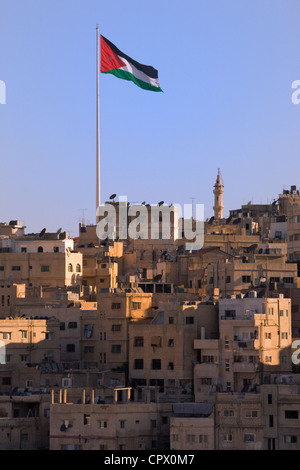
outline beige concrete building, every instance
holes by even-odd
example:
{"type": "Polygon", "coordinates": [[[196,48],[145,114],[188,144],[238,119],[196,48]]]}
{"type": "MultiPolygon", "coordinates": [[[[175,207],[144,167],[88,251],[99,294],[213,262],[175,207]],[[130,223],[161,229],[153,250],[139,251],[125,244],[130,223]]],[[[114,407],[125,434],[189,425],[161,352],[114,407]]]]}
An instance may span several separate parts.
{"type": "Polygon", "coordinates": [[[160,400],[173,402],[193,401],[193,364],[198,358],[193,346],[194,339],[207,331],[208,336],[217,337],[218,333],[217,310],[215,305],[197,302],[187,302],[182,305],[174,303],[160,303],[157,315],[152,319],[130,323],[129,329],[129,379],[132,387],[150,385],[159,386],[160,400]]]}
{"type": "Polygon", "coordinates": [[[172,404],[172,415],[170,425],[170,449],[177,451],[183,450],[188,451],[215,450],[215,426],[214,405],[211,403],[186,403],[182,404],[172,404]]]}
{"type": "Polygon", "coordinates": [[[26,364],[38,364],[45,361],[47,362],[51,361],[60,362],[60,340],[59,321],[55,318],[42,318],[38,319],[30,318],[10,318],[0,319],[0,334],[2,358],[1,363],[8,364],[17,364],[21,363],[26,364]]]}
{"type": "Polygon", "coordinates": [[[97,398],[98,390],[82,390],[80,403],[69,402],[67,391],[57,399],[53,392],[50,410],[50,450],[146,450],[162,448],[169,445],[171,405],[167,404],[158,404],[154,388],[150,389],[141,389],[141,393],[133,396],[130,388],[118,388],[114,390],[114,398],[113,403],[105,403],[97,398]]]}
{"type": "Polygon", "coordinates": [[[220,335],[219,339],[212,339],[208,335],[201,339],[195,339],[194,347],[198,352],[198,362],[194,367],[195,401],[202,401],[206,398],[213,402],[214,394],[220,392],[242,392],[255,391],[257,387],[269,378],[270,374],[275,371],[282,374],[292,372],[291,353],[292,334],[291,329],[291,299],[285,299],[280,293],[277,298],[257,298],[254,292],[247,298],[219,299],[219,321],[220,335]]]}
{"type": "Polygon", "coordinates": [[[0,396],[0,450],[47,450],[49,447],[49,438],[48,434],[49,428],[49,412],[50,406],[49,395],[39,394],[30,394],[26,395],[0,396]]]}
{"type": "Polygon", "coordinates": [[[288,287],[290,288],[297,287],[297,265],[294,263],[286,263],[284,258],[281,255],[269,253],[267,254],[261,253],[222,261],[208,265],[207,270],[207,294],[211,297],[215,288],[219,289],[220,296],[224,297],[235,294],[244,293],[254,288],[264,288],[269,291],[275,290],[281,287],[288,287]]]}

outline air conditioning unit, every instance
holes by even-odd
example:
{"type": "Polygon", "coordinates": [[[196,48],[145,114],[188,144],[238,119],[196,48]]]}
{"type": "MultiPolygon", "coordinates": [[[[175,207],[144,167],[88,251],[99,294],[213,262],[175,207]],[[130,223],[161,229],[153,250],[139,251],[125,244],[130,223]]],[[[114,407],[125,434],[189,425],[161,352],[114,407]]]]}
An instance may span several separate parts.
{"type": "Polygon", "coordinates": [[[62,388],[70,388],[71,386],[71,379],[69,378],[62,378],[62,388]]]}

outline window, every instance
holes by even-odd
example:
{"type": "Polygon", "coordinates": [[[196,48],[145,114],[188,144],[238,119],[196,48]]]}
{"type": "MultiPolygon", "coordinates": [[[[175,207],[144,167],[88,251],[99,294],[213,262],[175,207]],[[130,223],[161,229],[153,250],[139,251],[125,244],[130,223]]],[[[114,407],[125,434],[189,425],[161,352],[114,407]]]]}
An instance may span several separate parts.
{"type": "Polygon", "coordinates": [[[136,337],[135,336],[134,345],[136,347],[143,347],[144,345],[144,337],[138,337],[140,336],[136,337]]]}
{"type": "Polygon", "coordinates": [[[41,268],[41,272],[49,272],[50,270],[49,265],[42,265],[41,268]]]}
{"type": "Polygon", "coordinates": [[[204,377],[199,379],[201,384],[204,385],[212,385],[212,378],[208,377],[204,377]]]}
{"type": "Polygon", "coordinates": [[[5,305],[5,297],[3,294],[1,297],[1,304],[3,308],[5,305]]]}
{"type": "Polygon", "coordinates": [[[247,417],[245,418],[257,418],[258,416],[258,410],[246,410],[245,416],[247,417]]]}
{"type": "Polygon", "coordinates": [[[179,438],[179,435],[177,434],[171,434],[171,438],[172,442],[178,442],[179,438]]]}
{"type": "Polygon", "coordinates": [[[280,316],[283,316],[288,317],[288,310],[280,310],[280,316]]]}
{"type": "Polygon", "coordinates": [[[121,429],[125,429],[125,421],[124,420],[120,420],[120,427],[121,429]]]}
{"type": "Polygon", "coordinates": [[[199,435],[199,443],[202,444],[207,444],[208,440],[208,436],[206,435],[199,435]]]}
{"type": "Polygon", "coordinates": [[[242,276],[242,282],[245,283],[250,283],[251,281],[251,276],[247,275],[243,275],[245,276],[242,276]]]}
{"type": "Polygon", "coordinates": [[[2,385],[11,385],[11,377],[3,377],[2,380],[2,385]]]}
{"type": "Polygon", "coordinates": [[[161,369],[161,360],[159,359],[152,359],[152,369],[154,370],[161,369]]]}
{"type": "Polygon", "coordinates": [[[273,415],[269,415],[269,427],[273,427],[274,424],[273,415]]]}
{"type": "Polygon", "coordinates": [[[75,352],[75,344],[67,344],[66,351],[69,352],[75,352]]]}
{"type": "Polygon", "coordinates": [[[290,284],[294,283],[294,278],[292,277],[284,277],[283,280],[284,283],[288,283],[290,284]]]}
{"type": "Polygon", "coordinates": [[[0,266],[0,271],[4,271],[4,266],[0,266]]]}
{"type": "Polygon", "coordinates": [[[21,362],[27,362],[28,358],[28,356],[23,354],[19,357],[21,358],[21,362]]]}
{"type": "Polygon", "coordinates": [[[143,359],[135,359],[134,362],[134,369],[143,369],[144,367],[144,363],[143,359]]]}
{"type": "Polygon", "coordinates": [[[186,324],[194,324],[194,317],[189,317],[191,316],[187,317],[186,318],[186,324]]]}
{"type": "Polygon", "coordinates": [[[297,435],[285,435],[284,438],[284,443],[297,443],[297,435]]]}
{"type": "Polygon", "coordinates": [[[198,279],[197,284],[198,289],[202,289],[201,288],[202,283],[201,285],[201,279],[198,279]]]}
{"type": "Polygon", "coordinates": [[[21,267],[19,266],[12,266],[12,271],[20,271],[21,269],[21,267]]]}
{"type": "Polygon", "coordinates": [[[265,363],[271,363],[272,361],[272,356],[265,356],[265,363]]]}
{"type": "Polygon", "coordinates": [[[205,363],[214,363],[215,361],[215,357],[211,355],[206,355],[202,356],[202,362],[205,363]]]}
{"type": "Polygon", "coordinates": [[[268,311],[269,315],[273,315],[274,313],[274,308],[269,308],[268,311]]]}
{"type": "Polygon", "coordinates": [[[3,332],[3,339],[10,340],[11,340],[11,332],[3,332]]]}
{"type": "Polygon", "coordinates": [[[38,253],[42,253],[43,251],[43,247],[41,246],[39,246],[37,251],[38,253]]]}
{"type": "Polygon", "coordinates": [[[266,332],[265,335],[265,339],[271,339],[271,333],[270,332],[266,332]]]}
{"type": "Polygon", "coordinates": [[[65,330],[65,322],[61,322],[60,325],[60,330],[65,330]]]}
{"type": "Polygon", "coordinates": [[[27,252],[27,248],[25,247],[21,247],[21,253],[26,253],[27,252]]]}
{"type": "Polygon", "coordinates": [[[112,325],[112,331],[121,331],[121,324],[115,324],[117,325],[112,325]]]}
{"type": "Polygon", "coordinates": [[[272,404],[272,394],[268,394],[268,404],[272,404]]]}
{"type": "Polygon", "coordinates": [[[73,266],[70,262],[68,265],[68,272],[73,272],[73,266]]]}
{"type": "Polygon", "coordinates": [[[288,333],[286,332],[282,332],[281,336],[283,340],[287,340],[288,338],[288,333]]]}
{"type": "Polygon", "coordinates": [[[231,276],[226,276],[226,283],[230,283],[231,281],[231,276]]]}
{"type": "Polygon", "coordinates": [[[119,303],[113,302],[112,305],[112,309],[114,310],[122,308],[121,307],[121,303],[119,303]]]}
{"type": "Polygon", "coordinates": [[[233,417],[234,415],[234,410],[232,409],[225,409],[223,413],[224,417],[233,417]]]}
{"type": "Polygon", "coordinates": [[[99,336],[100,341],[104,340],[105,342],[106,338],[106,332],[101,332],[100,331],[99,336]]]}
{"type": "Polygon", "coordinates": [[[120,354],[121,352],[121,345],[112,345],[111,352],[113,353],[120,354]]]}
{"type": "Polygon", "coordinates": [[[187,434],[186,437],[186,442],[189,443],[194,443],[195,441],[195,435],[189,434],[187,434]]]}
{"type": "Polygon", "coordinates": [[[228,372],[230,371],[230,363],[231,362],[227,361],[225,363],[225,371],[228,372]]]}
{"type": "Polygon", "coordinates": [[[157,423],[156,420],[151,419],[151,428],[156,428],[157,427],[157,423]]]}
{"type": "Polygon", "coordinates": [[[84,349],[84,354],[90,354],[94,353],[94,347],[92,346],[85,346],[84,349]]]}
{"type": "Polygon", "coordinates": [[[256,440],[256,435],[254,434],[244,434],[244,442],[255,442],[256,440]]]}
{"type": "Polygon", "coordinates": [[[229,340],[225,340],[225,349],[229,349],[229,340]]]}
{"type": "Polygon", "coordinates": [[[285,410],[285,419],[298,419],[298,411],[296,410],[285,410]]]}
{"type": "Polygon", "coordinates": [[[77,322],[69,322],[68,324],[68,328],[73,329],[77,328],[77,322]]]}
{"type": "Polygon", "coordinates": [[[230,442],[234,439],[232,439],[232,434],[230,433],[226,433],[224,434],[223,435],[223,441],[226,442],[230,442]]]}
{"type": "Polygon", "coordinates": [[[99,428],[107,428],[107,421],[102,420],[100,421],[99,422],[99,428]]]}
{"type": "Polygon", "coordinates": [[[135,310],[140,310],[141,308],[141,302],[132,302],[132,309],[135,310]]]}
{"type": "Polygon", "coordinates": [[[174,317],[170,316],[169,319],[169,324],[174,324],[174,317]]]}
{"type": "Polygon", "coordinates": [[[21,331],[21,337],[22,339],[26,339],[27,337],[27,331],[21,331]]]}
{"type": "Polygon", "coordinates": [[[168,343],[168,347],[174,347],[174,339],[169,339],[168,343]]]}
{"type": "Polygon", "coordinates": [[[81,272],[81,268],[80,264],[77,264],[76,267],[76,272],[81,272]]]}
{"type": "Polygon", "coordinates": [[[168,417],[166,416],[162,416],[162,424],[168,424],[168,417]]]}
{"type": "Polygon", "coordinates": [[[90,425],[91,423],[91,419],[90,415],[86,414],[84,414],[84,425],[90,425]]]}
{"type": "Polygon", "coordinates": [[[55,253],[59,252],[59,247],[54,247],[53,250],[55,253]]]}
{"type": "Polygon", "coordinates": [[[174,370],[174,362],[169,362],[168,366],[168,370],[174,370]]]}

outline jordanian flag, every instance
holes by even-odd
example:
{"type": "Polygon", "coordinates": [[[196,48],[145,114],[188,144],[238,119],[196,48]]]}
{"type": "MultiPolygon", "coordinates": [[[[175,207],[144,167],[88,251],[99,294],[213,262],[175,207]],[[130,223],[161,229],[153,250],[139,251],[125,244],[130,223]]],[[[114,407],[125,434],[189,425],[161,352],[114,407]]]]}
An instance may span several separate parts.
{"type": "Polygon", "coordinates": [[[121,51],[107,39],[100,35],[101,43],[101,62],[100,73],[110,73],[121,79],[132,81],[138,86],[144,89],[159,92],[163,92],[158,82],[158,71],[151,66],[143,65],[132,59],[121,51]]]}

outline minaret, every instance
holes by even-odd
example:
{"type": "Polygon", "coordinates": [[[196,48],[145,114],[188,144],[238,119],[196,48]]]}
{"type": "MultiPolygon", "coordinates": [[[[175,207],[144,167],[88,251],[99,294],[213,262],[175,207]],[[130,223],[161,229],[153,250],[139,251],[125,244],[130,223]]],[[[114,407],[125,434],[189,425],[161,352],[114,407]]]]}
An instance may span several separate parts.
{"type": "Polygon", "coordinates": [[[222,204],[224,189],[220,172],[220,169],[218,169],[218,173],[215,185],[214,186],[214,190],[213,192],[215,197],[215,201],[213,209],[214,211],[214,218],[217,219],[222,219],[223,217],[223,213],[224,207],[222,204]]]}

